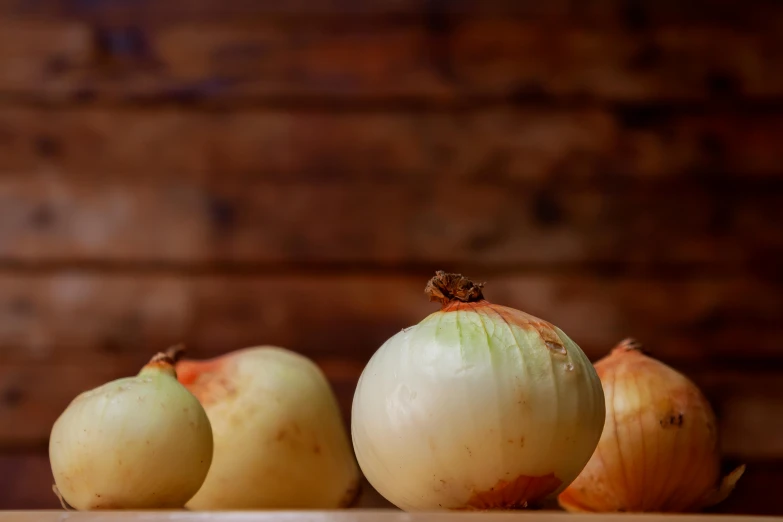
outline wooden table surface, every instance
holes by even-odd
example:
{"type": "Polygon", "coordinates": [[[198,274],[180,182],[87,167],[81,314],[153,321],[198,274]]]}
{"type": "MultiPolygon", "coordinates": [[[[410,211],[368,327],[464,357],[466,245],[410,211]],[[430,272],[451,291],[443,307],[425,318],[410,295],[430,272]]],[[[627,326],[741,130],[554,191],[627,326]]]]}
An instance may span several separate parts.
{"type": "Polygon", "coordinates": [[[306,521],[317,522],[508,522],[524,518],[526,522],[583,522],[610,519],[615,522],[750,522],[781,521],[783,517],[761,517],[741,515],[718,515],[640,514],[599,514],[589,515],[542,511],[479,513],[409,513],[393,510],[380,509],[376,510],[309,511],[198,512],[168,511],[67,512],[59,510],[35,511],[12,511],[0,512],[0,522],[61,522],[67,520],[78,522],[96,522],[100,521],[119,522],[149,522],[153,521],[200,522],[212,521],[229,522],[306,521]]]}

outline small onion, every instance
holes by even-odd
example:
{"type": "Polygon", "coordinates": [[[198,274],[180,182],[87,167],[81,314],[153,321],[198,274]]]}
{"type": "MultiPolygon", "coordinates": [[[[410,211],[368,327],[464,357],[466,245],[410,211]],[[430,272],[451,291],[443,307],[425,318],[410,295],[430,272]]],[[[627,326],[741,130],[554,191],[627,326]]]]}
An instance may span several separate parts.
{"type": "Polygon", "coordinates": [[[116,380],[81,394],[74,399],[53,425],[50,437],[49,453],[56,491],[64,504],[78,510],[109,509],[156,509],[181,508],[201,487],[211,463],[213,448],[212,432],[206,413],[196,398],[177,381],[172,356],[160,352],[136,376],[116,380]]]}
{"type": "Polygon", "coordinates": [[[425,289],[431,300],[441,301],[443,308],[388,339],[372,357],[361,375],[354,397],[352,413],[352,437],[359,464],[370,484],[389,501],[405,510],[478,509],[519,509],[555,496],[573,480],[588,461],[600,437],[604,419],[604,400],[599,378],[583,351],[562,331],[550,323],[514,309],[493,304],[483,298],[482,287],[458,275],[438,272],[425,289]]]}
{"type": "Polygon", "coordinates": [[[355,499],[359,486],[359,472],[336,398],[323,372],[308,358],[283,348],[264,346],[238,350],[210,360],[182,360],[176,365],[179,378],[202,402],[213,427],[215,442],[214,460],[203,486],[185,507],[195,510],[281,509],[331,509],[346,506],[355,499]]]}
{"type": "Polygon", "coordinates": [[[607,356],[596,363],[595,367],[602,381],[606,402],[606,422],[600,441],[592,458],[580,475],[558,498],[560,505],[567,510],[577,512],[691,512],[718,503],[727,497],[744,471],[741,465],[721,481],[719,444],[716,419],[708,401],[692,381],[668,366],[642,353],[640,345],[631,339],[625,339],[607,356]]]}

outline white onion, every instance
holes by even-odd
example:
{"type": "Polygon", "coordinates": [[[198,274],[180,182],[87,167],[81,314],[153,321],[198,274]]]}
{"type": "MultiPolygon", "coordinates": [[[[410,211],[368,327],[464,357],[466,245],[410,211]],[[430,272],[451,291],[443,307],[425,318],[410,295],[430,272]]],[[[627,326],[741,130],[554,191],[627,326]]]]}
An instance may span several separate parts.
{"type": "Polygon", "coordinates": [[[601,434],[605,413],[601,384],[589,360],[574,342],[556,326],[519,311],[485,302],[480,287],[456,275],[439,272],[426,288],[431,297],[443,302],[443,309],[393,336],[375,353],[362,373],[353,401],[352,436],[358,463],[369,481],[388,501],[405,510],[471,509],[516,509],[554,497],[577,476],[592,455],[601,434]]]}
{"type": "Polygon", "coordinates": [[[296,353],[277,347],[257,347],[235,351],[214,359],[205,361],[181,360],[177,366],[178,376],[203,403],[212,424],[215,440],[215,453],[211,469],[202,488],[187,504],[188,509],[207,510],[246,509],[327,509],[344,507],[354,499],[358,490],[359,472],[336,399],[325,376],[313,361],[296,353]]]}
{"type": "Polygon", "coordinates": [[[110,382],[76,397],[56,421],[51,431],[49,453],[56,488],[64,501],[77,510],[107,509],[149,509],[182,508],[202,485],[211,463],[213,448],[212,432],[206,413],[196,398],[177,381],[171,359],[160,353],[136,376],[110,382]]]}

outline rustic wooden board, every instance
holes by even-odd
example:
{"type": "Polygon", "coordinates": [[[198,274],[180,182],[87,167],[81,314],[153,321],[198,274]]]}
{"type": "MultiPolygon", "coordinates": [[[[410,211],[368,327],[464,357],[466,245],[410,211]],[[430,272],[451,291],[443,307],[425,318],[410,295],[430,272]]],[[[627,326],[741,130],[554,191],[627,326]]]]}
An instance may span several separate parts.
{"type": "Polygon", "coordinates": [[[596,0],[586,3],[575,0],[551,0],[544,2],[525,0],[462,0],[458,2],[447,2],[427,0],[374,0],[370,2],[358,0],[234,0],[229,3],[218,0],[192,0],[188,2],[164,3],[147,0],[100,2],[75,2],[68,0],[37,0],[33,3],[23,0],[0,0],[0,15],[19,18],[74,18],[92,21],[136,21],[177,22],[186,21],[233,22],[279,15],[332,17],[405,15],[416,16],[437,14],[506,15],[522,16],[538,19],[566,19],[592,23],[621,25],[630,29],[641,29],[653,24],[707,20],[732,25],[774,26],[782,7],[774,0],[752,0],[740,4],[731,0],[692,0],[686,3],[675,0],[646,0],[630,3],[625,0],[596,0]]]}
{"type": "Polygon", "coordinates": [[[70,180],[44,171],[37,175],[0,177],[0,260],[37,263],[174,263],[181,267],[243,264],[262,269],[284,262],[289,267],[334,263],[382,266],[452,266],[456,264],[512,269],[534,266],[541,269],[607,264],[626,270],[643,272],[677,265],[696,266],[712,273],[740,269],[778,279],[783,237],[778,233],[783,190],[766,184],[730,183],[633,184],[619,188],[572,190],[553,184],[537,187],[472,184],[385,185],[328,183],[286,184],[219,178],[197,183],[185,180],[116,178],[93,181],[70,180]]]}
{"type": "MultiPolygon", "coordinates": [[[[610,164],[613,154],[622,144],[621,124],[614,115],[600,109],[555,110],[522,110],[511,107],[481,111],[436,112],[308,110],[189,111],[173,109],[131,110],[84,109],[42,110],[5,107],[0,108],[0,170],[8,174],[47,170],[72,178],[125,175],[197,180],[214,176],[235,176],[254,180],[420,182],[431,180],[544,181],[556,175],[572,178],[593,178],[610,169],[620,175],[662,177],[668,175],[647,160],[648,166],[610,164]]],[[[715,138],[723,155],[733,157],[732,164],[745,165],[744,157],[763,158],[742,169],[746,173],[763,175],[777,168],[782,153],[763,142],[735,139],[733,134],[715,138]]],[[[695,145],[689,152],[697,157],[680,157],[684,164],[667,166],[673,177],[686,171],[706,170],[715,166],[695,145]]],[[[746,121],[745,134],[761,134],[770,124],[783,127],[783,113],[746,121]]],[[[649,158],[669,130],[649,128],[643,138],[649,158]]],[[[687,119],[673,123],[679,132],[696,138],[707,130],[687,119]]],[[[623,148],[634,148],[635,141],[629,136],[623,148]]]]}
{"type": "MultiPolygon", "coordinates": [[[[317,276],[237,277],[139,275],[135,276],[65,274],[45,276],[27,275],[0,278],[0,363],[0,446],[38,446],[45,441],[52,422],[75,394],[113,378],[134,373],[154,351],[183,340],[195,357],[214,356],[236,348],[260,344],[281,344],[317,359],[333,382],[347,417],[355,383],[364,364],[386,338],[438,308],[426,301],[419,277],[344,276],[325,279],[317,276]]],[[[618,341],[629,334],[638,337],[657,356],[688,373],[705,388],[725,422],[727,449],[738,456],[762,457],[783,456],[778,423],[783,417],[783,397],[774,381],[779,375],[759,373],[758,369],[780,361],[782,294],[777,287],[745,279],[668,281],[565,276],[493,277],[486,295],[497,302],[512,305],[555,322],[574,338],[594,360],[604,355],[618,341]]]]}
{"type": "Polygon", "coordinates": [[[200,181],[215,176],[282,182],[347,181],[394,183],[449,182],[557,184],[563,189],[611,181],[682,179],[697,175],[713,182],[719,178],[756,179],[782,177],[783,154],[776,138],[783,133],[783,110],[725,110],[701,111],[658,108],[545,107],[525,108],[511,105],[481,109],[417,111],[386,109],[372,110],[288,109],[204,111],[158,108],[125,110],[94,108],[36,109],[0,106],[0,173],[5,176],[45,172],[74,180],[124,176],[200,181]]]}
{"type": "Polygon", "coordinates": [[[469,16],[455,21],[427,18],[369,24],[363,20],[307,20],[283,23],[274,19],[250,24],[107,25],[96,27],[77,21],[3,20],[0,25],[0,93],[40,101],[132,100],[221,101],[300,99],[377,100],[427,100],[443,102],[495,99],[588,98],[622,101],[702,101],[715,98],[771,99],[783,93],[783,56],[776,29],[739,31],[718,26],[655,27],[646,31],[582,27],[566,22],[544,23],[505,17],[477,18],[469,16]]]}
{"type": "MultiPolygon", "coordinates": [[[[11,454],[0,454],[0,506],[0,510],[21,509],[56,509],[60,507],[59,501],[50,494],[53,480],[48,458],[46,452],[36,453],[23,453],[15,452],[11,454]]],[[[0,511],[0,518],[9,514],[0,511]]]]}
{"type": "MultiPolygon", "coordinates": [[[[362,363],[391,335],[438,309],[422,292],[430,271],[410,276],[371,274],[321,276],[318,272],[307,275],[193,275],[86,273],[6,273],[0,277],[0,360],[2,364],[36,362],[54,364],[135,364],[145,362],[150,352],[183,340],[196,356],[206,356],[253,344],[280,343],[313,356],[329,358],[349,355],[362,363]]],[[[741,362],[755,369],[770,361],[780,361],[782,294],[777,284],[740,277],[670,279],[557,274],[497,275],[486,278],[477,272],[476,279],[488,281],[486,295],[492,301],[524,310],[559,325],[595,360],[626,336],[635,336],[660,358],[682,364],[715,364],[730,367],[741,362]]]]}

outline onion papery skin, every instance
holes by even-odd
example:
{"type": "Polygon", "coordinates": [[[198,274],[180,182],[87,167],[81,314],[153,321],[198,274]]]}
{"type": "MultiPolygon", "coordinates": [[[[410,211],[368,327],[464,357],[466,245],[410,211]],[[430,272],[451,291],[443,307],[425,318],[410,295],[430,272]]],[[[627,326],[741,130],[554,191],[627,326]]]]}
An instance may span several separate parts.
{"type": "Polygon", "coordinates": [[[692,512],[720,501],[727,496],[744,470],[744,466],[737,469],[720,485],[720,454],[716,419],[710,404],[694,383],[685,376],[661,362],[644,354],[633,340],[626,340],[594,365],[603,384],[606,403],[606,418],[602,437],[592,458],[579,476],[558,498],[560,505],[571,512],[692,512]]]}
{"type": "Polygon", "coordinates": [[[376,351],[360,376],[352,407],[352,434],[354,447],[361,469],[372,486],[388,500],[403,510],[517,509],[531,506],[562,491],[579,473],[590,457],[599,439],[604,420],[604,401],[600,382],[590,362],[578,346],[556,326],[525,313],[481,299],[475,302],[452,301],[414,326],[395,334],[376,351]]]}
{"type": "Polygon", "coordinates": [[[202,402],[213,427],[215,446],[213,463],[203,486],[186,506],[193,510],[306,509],[331,509],[345,507],[353,501],[358,492],[360,476],[337,400],[324,374],[311,359],[288,350],[271,345],[237,350],[208,361],[182,360],[176,365],[179,378],[202,402]]]}
{"type": "Polygon", "coordinates": [[[49,446],[50,461],[56,487],[63,499],[73,508],[79,510],[120,509],[180,509],[201,487],[211,463],[213,451],[212,431],[206,413],[196,398],[178,382],[170,364],[149,363],[137,376],[119,379],[84,393],[74,399],[53,425],[49,446]]]}

